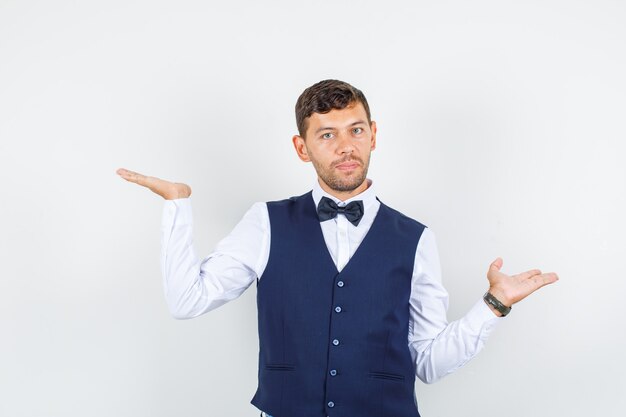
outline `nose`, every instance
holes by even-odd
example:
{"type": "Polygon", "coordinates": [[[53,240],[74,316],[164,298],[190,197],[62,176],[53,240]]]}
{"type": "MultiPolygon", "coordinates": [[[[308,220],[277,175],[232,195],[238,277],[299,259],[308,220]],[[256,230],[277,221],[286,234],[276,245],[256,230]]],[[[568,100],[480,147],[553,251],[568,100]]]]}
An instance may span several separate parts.
{"type": "Polygon", "coordinates": [[[349,135],[345,134],[341,134],[338,136],[337,145],[337,153],[340,154],[352,153],[354,150],[354,144],[351,137],[349,135]]]}

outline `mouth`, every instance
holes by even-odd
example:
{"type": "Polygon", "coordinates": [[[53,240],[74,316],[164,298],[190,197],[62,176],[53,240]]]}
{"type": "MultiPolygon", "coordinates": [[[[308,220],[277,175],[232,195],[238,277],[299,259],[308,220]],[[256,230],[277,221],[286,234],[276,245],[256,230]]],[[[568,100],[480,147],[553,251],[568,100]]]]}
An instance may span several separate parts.
{"type": "Polygon", "coordinates": [[[336,165],[335,164],[335,168],[341,171],[351,171],[359,167],[359,162],[353,159],[350,160],[341,162],[336,165]]]}
{"type": "Polygon", "coordinates": [[[355,161],[346,161],[335,166],[336,169],[342,170],[346,171],[356,169],[359,165],[359,163],[355,161]]]}

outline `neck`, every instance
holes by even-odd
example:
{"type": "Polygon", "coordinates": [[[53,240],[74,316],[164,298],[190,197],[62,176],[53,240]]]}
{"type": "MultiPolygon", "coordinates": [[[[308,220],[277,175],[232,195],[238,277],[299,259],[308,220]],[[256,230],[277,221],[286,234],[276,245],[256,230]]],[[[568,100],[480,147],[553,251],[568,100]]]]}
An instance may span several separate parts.
{"type": "Polygon", "coordinates": [[[345,201],[361,193],[366,190],[370,186],[366,178],[358,187],[353,190],[349,191],[344,191],[336,190],[331,188],[322,180],[318,176],[318,181],[322,189],[327,193],[340,200],[341,201],[345,201]]]}

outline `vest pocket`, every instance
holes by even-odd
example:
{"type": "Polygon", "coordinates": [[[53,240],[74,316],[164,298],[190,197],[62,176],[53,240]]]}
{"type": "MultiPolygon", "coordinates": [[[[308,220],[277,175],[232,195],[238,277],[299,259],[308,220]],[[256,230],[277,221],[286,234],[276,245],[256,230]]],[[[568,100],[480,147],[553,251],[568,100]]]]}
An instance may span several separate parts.
{"type": "Polygon", "coordinates": [[[402,381],[406,378],[402,375],[395,374],[384,372],[370,372],[369,374],[368,372],[368,377],[373,378],[391,380],[402,381]]]}
{"type": "Polygon", "coordinates": [[[265,370],[272,371],[292,371],[295,369],[295,365],[283,364],[266,364],[265,366],[265,370]]]}

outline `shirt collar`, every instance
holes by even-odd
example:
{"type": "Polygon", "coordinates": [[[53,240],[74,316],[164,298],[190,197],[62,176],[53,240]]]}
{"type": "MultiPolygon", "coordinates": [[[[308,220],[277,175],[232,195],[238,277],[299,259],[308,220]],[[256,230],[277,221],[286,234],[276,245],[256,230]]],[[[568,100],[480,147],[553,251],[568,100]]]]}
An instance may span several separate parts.
{"type": "Polygon", "coordinates": [[[312,191],[312,195],[316,208],[323,196],[332,199],[340,207],[344,206],[349,203],[356,200],[362,200],[365,212],[367,213],[368,207],[371,207],[376,201],[375,187],[371,179],[364,180],[368,183],[368,188],[359,194],[345,201],[342,201],[335,197],[325,192],[321,187],[318,179],[315,183],[312,191]]]}

